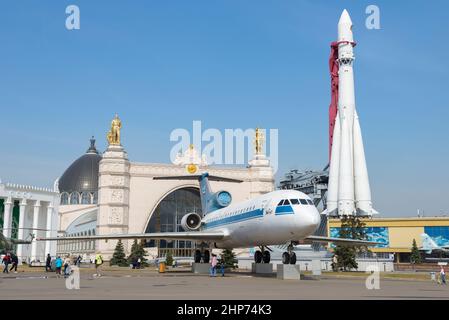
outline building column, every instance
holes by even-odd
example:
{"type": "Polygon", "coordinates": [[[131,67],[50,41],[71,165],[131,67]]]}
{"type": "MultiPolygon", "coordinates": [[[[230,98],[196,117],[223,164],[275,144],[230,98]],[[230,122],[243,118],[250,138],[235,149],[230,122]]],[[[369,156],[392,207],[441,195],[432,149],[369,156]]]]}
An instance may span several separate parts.
{"type": "MultiPolygon", "coordinates": [[[[23,238],[24,232],[25,214],[27,203],[26,199],[22,199],[20,203],[20,211],[19,220],[18,239],[20,240],[24,240],[23,238]]],[[[17,255],[19,259],[19,263],[22,261],[24,257],[22,256],[23,252],[23,246],[25,246],[20,244],[18,245],[17,246],[17,255]]]]}
{"type": "MultiPolygon", "coordinates": [[[[39,223],[40,202],[41,201],[37,200],[36,199],[36,202],[34,206],[33,217],[32,230],[33,228],[32,233],[36,236],[38,231],[39,223]]],[[[37,243],[36,241],[32,241],[31,248],[31,261],[36,261],[37,259],[37,243]]]]}
{"type": "MultiPolygon", "coordinates": [[[[46,235],[47,238],[50,238],[52,234],[51,230],[52,228],[53,209],[54,209],[51,203],[48,204],[47,210],[46,235]]],[[[51,243],[50,241],[46,241],[45,246],[45,255],[49,254],[51,249],[51,243]]]]}
{"type": "Polygon", "coordinates": [[[4,209],[4,216],[3,235],[8,238],[12,237],[11,236],[12,230],[12,215],[13,203],[11,197],[8,197],[7,201],[5,202],[4,209]]]}

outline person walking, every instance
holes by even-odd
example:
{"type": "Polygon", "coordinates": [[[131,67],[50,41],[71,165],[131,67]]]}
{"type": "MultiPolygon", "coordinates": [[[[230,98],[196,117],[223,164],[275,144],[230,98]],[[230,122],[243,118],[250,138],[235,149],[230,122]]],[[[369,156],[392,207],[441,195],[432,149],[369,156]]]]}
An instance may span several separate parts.
{"type": "Polygon", "coordinates": [[[9,271],[13,271],[14,269],[14,273],[17,274],[18,272],[17,273],[18,261],[19,263],[17,255],[13,254],[11,256],[12,265],[9,271]]]}
{"type": "Polygon", "coordinates": [[[134,256],[131,260],[132,268],[133,270],[137,268],[137,258],[134,256]]]}
{"type": "Polygon", "coordinates": [[[222,277],[226,276],[225,275],[225,263],[223,255],[221,255],[220,258],[220,269],[222,277]]]}
{"type": "Polygon", "coordinates": [[[101,277],[101,272],[100,268],[103,263],[103,258],[100,253],[98,253],[95,258],[95,262],[96,276],[101,277]]]}
{"type": "Polygon", "coordinates": [[[67,257],[65,258],[63,263],[64,267],[63,274],[64,272],[64,277],[68,276],[67,275],[67,269],[68,269],[70,264],[70,260],[69,256],[65,256],[67,257]]]}
{"type": "Polygon", "coordinates": [[[46,260],[46,264],[45,268],[46,272],[50,272],[52,271],[51,264],[51,255],[49,254],[47,254],[46,260]]]}
{"type": "Polygon", "coordinates": [[[60,256],[58,256],[55,262],[56,274],[58,279],[61,275],[61,271],[63,263],[63,261],[60,256]]]}
{"type": "Polygon", "coordinates": [[[70,274],[70,270],[71,260],[69,256],[65,256],[67,257],[64,260],[64,268],[63,272],[64,274],[64,278],[67,278],[70,274]]]}
{"type": "Polygon", "coordinates": [[[212,254],[211,265],[210,271],[210,275],[211,277],[215,277],[216,275],[217,260],[217,256],[214,254],[212,254]]]}
{"type": "Polygon", "coordinates": [[[79,255],[76,261],[75,265],[79,268],[81,263],[82,259],[81,255],[79,255]]]}
{"type": "Polygon", "coordinates": [[[4,257],[3,259],[4,267],[3,273],[7,273],[8,274],[9,272],[9,268],[8,270],[9,265],[11,262],[11,257],[10,253],[7,253],[4,257]]]}
{"type": "Polygon", "coordinates": [[[446,285],[446,280],[444,267],[442,266],[440,271],[440,275],[441,283],[442,284],[446,285]]]}

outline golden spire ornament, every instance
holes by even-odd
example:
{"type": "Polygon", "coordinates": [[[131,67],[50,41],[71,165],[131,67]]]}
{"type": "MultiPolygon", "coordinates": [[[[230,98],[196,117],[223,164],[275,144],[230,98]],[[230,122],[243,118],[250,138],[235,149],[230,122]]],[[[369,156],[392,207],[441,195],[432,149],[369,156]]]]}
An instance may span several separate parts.
{"type": "Polygon", "coordinates": [[[120,119],[116,113],[115,116],[111,123],[111,128],[107,135],[107,139],[110,146],[120,146],[121,144],[120,140],[121,140],[120,132],[122,127],[122,124],[120,119]]]}

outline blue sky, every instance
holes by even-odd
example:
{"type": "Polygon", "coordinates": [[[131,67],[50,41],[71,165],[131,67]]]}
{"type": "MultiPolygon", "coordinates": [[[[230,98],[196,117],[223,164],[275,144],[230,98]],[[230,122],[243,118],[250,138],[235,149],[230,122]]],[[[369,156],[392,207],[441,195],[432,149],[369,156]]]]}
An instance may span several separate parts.
{"type": "Polygon", "coordinates": [[[277,1],[273,0],[221,1],[88,1],[83,0],[61,1],[43,0],[37,1],[2,1],[0,13],[0,100],[2,143],[0,162],[0,177],[4,181],[49,187],[72,161],[86,151],[90,135],[96,135],[101,151],[106,147],[105,135],[114,112],[118,112],[124,123],[123,142],[133,162],[169,162],[170,134],[174,128],[191,128],[193,120],[202,120],[204,128],[279,128],[279,149],[280,175],[291,169],[321,169],[327,162],[327,114],[330,97],[328,67],[329,43],[336,38],[338,20],[342,10],[347,8],[352,17],[357,44],[355,69],[357,108],[361,120],[375,208],[385,216],[415,215],[418,207],[428,215],[449,213],[448,170],[449,66],[448,51],[449,19],[449,1],[277,1]],[[65,7],[71,4],[79,5],[81,13],[81,30],[69,31],[65,28],[65,7]],[[370,3],[380,7],[381,30],[365,29],[366,8],[370,3]]]}

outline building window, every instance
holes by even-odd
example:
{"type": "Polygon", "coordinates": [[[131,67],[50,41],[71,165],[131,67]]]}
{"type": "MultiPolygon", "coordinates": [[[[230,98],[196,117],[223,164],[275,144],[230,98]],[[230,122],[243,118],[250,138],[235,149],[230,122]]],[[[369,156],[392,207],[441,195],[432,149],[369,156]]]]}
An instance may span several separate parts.
{"type": "MultiPolygon", "coordinates": [[[[92,250],[92,242],[90,239],[88,242],[88,250],[92,250]]],[[[91,230],[88,231],[88,235],[89,237],[93,234],[91,234],[91,230]]]]}
{"type": "Polygon", "coordinates": [[[91,194],[87,192],[83,192],[81,195],[81,204],[91,204],[91,194]]]}
{"type": "MultiPolygon", "coordinates": [[[[173,192],[163,199],[154,212],[146,229],[146,233],[161,232],[177,232],[184,231],[181,225],[181,221],[183,216],[188,213],[197,213],[201,216],[202,215],[200,195],[198,190],[195,188],[183,188],[173,192]]],[[[168,251],[172,251],[173,256],[192,256],[193,252],[195,248],[195,244],[191,241],[170,241],[162,240],[158,241],[152,240],[147,242],[147,247],[158,247],[159,253],[160,256],[164,256],[168,251]]]]}
{"type": "Polygon", "coordinates": [[[98,202],[98,192],[94,192],[93,194],[93,198],[92,202],[93,204],[97,204],[98,202]]]}
{"type": "Polygon", "coordinates": [[[68,205],[69,203],[69,197],[68,193],[64,192],[61,195],[60,204],[63,205],[68,205]]]}
{"type": "Polygon", "coordinates": [[[79,204],[79,193],[77,192],[73,192],[70,196],[70,203],[71,205],[75,205],[79,204]]]}

